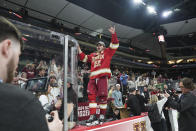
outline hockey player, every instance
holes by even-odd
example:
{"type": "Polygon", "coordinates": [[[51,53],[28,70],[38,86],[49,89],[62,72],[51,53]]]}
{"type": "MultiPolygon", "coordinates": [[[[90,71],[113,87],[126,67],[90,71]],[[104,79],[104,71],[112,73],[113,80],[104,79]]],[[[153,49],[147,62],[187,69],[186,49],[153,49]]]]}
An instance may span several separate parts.
{"type": "Polygon", "coordinates": [[[110,45],[107,49],[105,46],[105,43],[101,41],[100,40],[97,44],[97,52],[92,53],[89,55],[84,54],[81,50],[79,46],[78,47],[79,52],[80,60],[84,62],[90,62],[91,64],[91,68],[90,79],[88,85],[88,89],[87,89],[89,105],[90,112],[90,116],[89,120],[86,121],[86,125],[88,126],[92,126],[97,124],[101,124],[105,121],[105,117],[104,116],[106,112],[107,106],[108,85],[108,80],[111,76],[110,64],[112,57],[119,46],[119,44],[115,30],[115,27],[110,27],[109,30],[112,36],[110,45]],[[100,115],[99,120],[96,116],[96,109],[98,104],[99,104],[100,110],[100,115]],[[96,101],[97,96],[99,101],[96,101]]]}

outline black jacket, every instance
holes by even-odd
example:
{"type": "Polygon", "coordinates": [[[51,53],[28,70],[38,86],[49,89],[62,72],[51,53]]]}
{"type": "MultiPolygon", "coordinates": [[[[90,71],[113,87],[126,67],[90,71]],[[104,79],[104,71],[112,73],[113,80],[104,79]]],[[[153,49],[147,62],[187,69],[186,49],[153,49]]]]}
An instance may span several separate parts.
{"type": "Polygon", "coordinates": [[[0,117],[1,115],[0,124],[0,131],[49,131],[45,116],[45,112],[39,101],[34,95],[29,92],[25,91],[21,89],[16,86],[9,84],[0,84],[0,117]]]}
{"type": "Polygon", "coordinates": [[[146,102],[147,104],[147,102],[144,97],[144,96],[137,94],[136,95],[137,99],[138,98],[141,110],[141,112],[145,112],[146,111],[145,104],[146,102]]]}
{"type": "Polygon", "coordinates": [[[148,102],[150,100],[149,91],[144,91],[144,96],[146,101],[148,102]]]}
{"type": "Polygon", "coordinates": [[[161,118],[162,118],[161,114],[159,112],[157,105],[157,103],[152,103],[154,104],[149,104],[148,107],[148,115],[151,122],[151,124],[161,122],[161,118]]]}
{"type": "Polygon", "coordinates": [[[138,98],[134,95],[132,94],[130,94],[127,101],[127,108],[129,108],[129,111],[130,109],[132,115],[137,116],[141,114],[141,109],[138,98]]]}
{"type": "Polygon", "coordinates": [[[186,93],[188,94],[183,94],[178,102],[175,102],[173,99],[169,97],[168,100],[169,104],[172,108],[177,110],[180,114],[179,115],[178,123],[179,127],[179,131],[196,131],[196,96],[195,96],[191,93],[186,93]]]}

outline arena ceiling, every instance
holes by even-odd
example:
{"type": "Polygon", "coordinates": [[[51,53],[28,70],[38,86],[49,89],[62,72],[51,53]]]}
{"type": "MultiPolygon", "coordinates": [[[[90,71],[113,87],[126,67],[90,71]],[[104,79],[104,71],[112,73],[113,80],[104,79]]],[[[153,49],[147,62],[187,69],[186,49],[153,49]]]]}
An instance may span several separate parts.
{"type": "Polygon", "coordinates": [[[160,25],[164,27],[167,31],[167,36],[166,36],[168,57],[191,56],[196,55],[194,46],[196,38],[195,36],[196,28],[196,1],[194,0],[143,0],[144,2],[155,6],[157,11],[157,15],[152,15],[148,14],[144,6],[137,6],[133,4],[132,0],[0,0],[0,7],[8,9],[17,12],[24,8],[28,11],[28,15],[42,20],[50,23],[52,19],[57,19],[57,22],[62,23],[65,27],[72,28],[72,29],[79,26],[82,30],[82,31],[92,35],[100,34],[109,35],[109,33],[107,30],[111,25],[115,25],[117,30],[119,39],[123,42],[129,44],[124,47],[133,46],[134,48],[138,48],[145,51],[147,49],[152,50],[146,53],[158,58],[161,58],[160,49],[157,42],[154,42],[153,37],[149,35],[146,35],[146,32],[152,32],[151,28],[152,29],[160,25]],[[169,9],[178,10],[169,17],[167,18],[161,18],[161,12],[169,9]],[[188,51],[183,51],[185,46],[188,51]],[[136,42],[131,44],[130,40],[136,42]],[[189,39],[191,36],[191,40],[189,39]]]}

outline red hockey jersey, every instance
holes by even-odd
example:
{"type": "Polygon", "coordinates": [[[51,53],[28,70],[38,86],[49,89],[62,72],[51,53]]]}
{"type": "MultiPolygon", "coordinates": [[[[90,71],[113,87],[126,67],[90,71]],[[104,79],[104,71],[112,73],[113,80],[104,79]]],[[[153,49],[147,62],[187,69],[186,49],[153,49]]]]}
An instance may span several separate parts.
{"type": "Polygon", "coordinates": [[[108,76],[109,79],[111,76],[110,64],[112,57],[119,46],[119,44],[116,33],[114,34],[112,34],[111,42],[109,47],[103,50],[102,52],[98,53],[92,53],[89,55],[84,54],[83,52],[79,54],[80,58],[81,61],[86,62],[90,62],[91,64],[91,70],[90,79],[93,79],[98,78],[104,76],[108,76]]]}

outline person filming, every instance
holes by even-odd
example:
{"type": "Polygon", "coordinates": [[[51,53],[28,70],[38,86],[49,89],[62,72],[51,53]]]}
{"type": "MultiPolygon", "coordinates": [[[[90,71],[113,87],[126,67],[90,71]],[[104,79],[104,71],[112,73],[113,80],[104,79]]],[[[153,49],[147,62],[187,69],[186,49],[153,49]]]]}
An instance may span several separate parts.
{"type": "Polygon", "coordinates": [[[178,123],[179,127],[179,131],[195,131],[196,129],[196,96],[193,95],[191,91],[194,89],[194,85],[192,81],[192,79],[188,78],[183,78],[179,84],[180,88],[181,88],[182,94],[179,101],[177,102],[174,100],[172,98],[167,92],[165,92],[165,96],[168,97],[168,102],[171,108],[176,109],[179,113],[178,123]]]}

